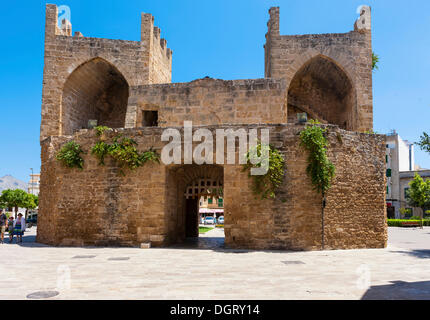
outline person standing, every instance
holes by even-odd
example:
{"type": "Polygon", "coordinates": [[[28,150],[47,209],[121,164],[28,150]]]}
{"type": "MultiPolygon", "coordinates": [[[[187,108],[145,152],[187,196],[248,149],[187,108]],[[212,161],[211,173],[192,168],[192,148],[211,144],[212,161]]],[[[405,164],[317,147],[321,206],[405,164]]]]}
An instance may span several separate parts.
{"type": "Polygon", "coordinates": [[[13,229],[14,223],[14,217],[12,216],[10,216],[8,222],[8,227],[9,239],[9,243],[12,243],[14,234],[14,227],[13,229]]]}
{"type": "Polygon", "coordinates": [[[22,235],[24,234],[25,228],[25,219],[21,213],[20,214],[19,212],[18,217],[14,222],[13,229],[14,227],[14,233],[17,237],[17,243],[22,243],[22,235]]]}
{"type": "Polygon", "coordinates": [[[1,240],[1,244],[5,243],[4,242],[4,235],[6,230],[7,216],[4,214],[2,209],[0,209],[0,226],[1,240]]]}

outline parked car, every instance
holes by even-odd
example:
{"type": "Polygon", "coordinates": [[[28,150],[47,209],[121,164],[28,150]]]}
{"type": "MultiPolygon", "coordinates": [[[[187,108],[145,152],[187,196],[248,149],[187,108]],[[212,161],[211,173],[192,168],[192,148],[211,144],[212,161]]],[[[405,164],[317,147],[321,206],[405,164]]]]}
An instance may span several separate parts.
{"type": "Polygon", "coordinates": [[[26,228],[30,228],[34,226],[37,226],[37,214],[29,216],[26,220],[26,228]]]}
{"type": "Polygon", "coordinates": [[[218,219],[218,224],[224,224],[224,216],[220,216],[218,219]]]}
{"type": "Polygon", "coordinates": [[[211,225],[215,224],[215,221],[213,217],[206,217],[205,220],[204,224],[207,225],[211,225]]]}

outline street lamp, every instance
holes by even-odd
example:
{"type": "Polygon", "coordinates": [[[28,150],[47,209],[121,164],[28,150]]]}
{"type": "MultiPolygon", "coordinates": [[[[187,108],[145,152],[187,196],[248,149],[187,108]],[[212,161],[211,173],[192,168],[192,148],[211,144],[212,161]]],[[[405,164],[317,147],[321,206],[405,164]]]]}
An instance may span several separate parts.
{"type": "Polygon", "coordinates": [[[33,168],[30,168],[31,172],[32,172],[30,181],[31,187],[31,194],[33,194],[33,168]]]}

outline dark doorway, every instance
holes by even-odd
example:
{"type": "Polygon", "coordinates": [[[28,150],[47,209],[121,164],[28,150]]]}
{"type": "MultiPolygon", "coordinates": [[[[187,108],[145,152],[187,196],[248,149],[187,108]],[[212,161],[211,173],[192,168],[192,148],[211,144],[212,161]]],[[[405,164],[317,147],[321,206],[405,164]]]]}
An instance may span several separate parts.
{"type": "Polygon", "coordinates": [[[198,200],[197,198],[195,199],[185,199],[186,203],[185,210],[186,208],[185,227],[186,238],[194,237],[198,237],[199,235],[199,223],[198,218],[199,220],[198,209],[198,200]]]}
{"type": "Polygon", "coordinates": [[[393,207],[387,207],[387,218],[390,219],[395,219],[395,208],[393,207]]]}

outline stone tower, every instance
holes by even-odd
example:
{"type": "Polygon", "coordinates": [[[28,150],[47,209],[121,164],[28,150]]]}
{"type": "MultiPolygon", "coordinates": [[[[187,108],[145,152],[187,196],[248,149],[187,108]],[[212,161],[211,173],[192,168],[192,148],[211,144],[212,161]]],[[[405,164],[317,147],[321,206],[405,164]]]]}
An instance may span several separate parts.
{"type": "Polygon", "coordinates": [[[161,30],[154,26],[154,20],[153,15],[142,13],[141,32],[141,41],[127,41],[85,37],[79,31],[72,35],[72,26],[70,22],[64,19],[61,23],[61,27],[58,26],[58,7],[49,3],[46,7],[45,48],[42,102],[41,140],[51,136],[71,135],[77,130],[87,127],[88,120],[92,119],[97,120],[99,125],[105,125],[116,128],[125,127],[125,121],[127,112],[129,87],[139,85],[171,82],[172,51],[167,46],[167,41],[161,37],[161,30]]]}
{"type": "Polygon", "coordinates": [[[279,7],[273,7],[269,11],[268,31],[266,35],[265,54],[265,77],[286,79],[288,91],[288,114],[289,120],[293,121],[297,112],[305,112],[311,117],[325,123],[335,124],[346,130],[365,132],[373,129],[372,66],[371,13],[370,7],[363,6],[353,31],[346,33],[326,34],[290,35],[280,35],[280,12],[279,7]]]}

